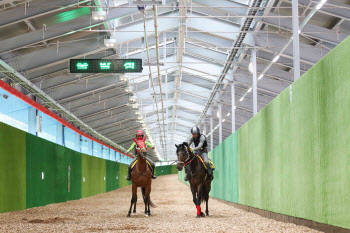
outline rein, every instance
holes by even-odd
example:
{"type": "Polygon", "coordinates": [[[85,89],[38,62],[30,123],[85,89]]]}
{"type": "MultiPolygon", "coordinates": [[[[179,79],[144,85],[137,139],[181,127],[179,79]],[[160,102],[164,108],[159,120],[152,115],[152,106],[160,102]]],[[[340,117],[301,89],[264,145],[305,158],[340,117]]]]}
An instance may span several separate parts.
{"type": "MultiPolygon", "coordinates": [[[[192,159],[190,158],[188,150],[186,146],[185,145],[186,151],[187,156],[188,154],[188,158],[184,161],[178,161],[178,163],[183,163],[184,165],[184,166],[189,164],[198,156],[194,155],[192,159]]],[[[191,170],[191,177],[192,176],[196,175],[199,169],[198,170],[198,165],[195,174],[194,172],[193,174],[191,170]]]]}
{"type": "MultiPolygon", "coordinates": [[[[138,170],[138,166],[136,164],[136,169],[138,172],[140,174],[144,176],[146,176],[148,172],[148,166],[146,161],[146,172],[143,172],[143,173],[138,170]]],[[[146,160],[146,158],[147,154],[146,156],[142,156],[140,152],[140,154],[141,155],[137,155],[142,157],[142,158],[146,160]]],[[[142,152],[144,148],[141,148],[140,151],[141,153],[142,152]]],[[[150,150],[151,149],[153,148],[150,148],[146,150],[146,152],[150,150]]]]}

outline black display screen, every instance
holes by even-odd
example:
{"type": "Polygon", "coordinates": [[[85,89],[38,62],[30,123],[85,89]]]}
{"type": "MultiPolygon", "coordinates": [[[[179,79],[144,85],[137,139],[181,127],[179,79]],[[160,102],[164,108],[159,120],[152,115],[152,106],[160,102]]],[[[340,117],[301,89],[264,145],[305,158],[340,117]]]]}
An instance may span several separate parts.
{"type": "Polygon", "coordinates": [[[142,72],[142,59],[70,59],[70,72],[73,73],[138,73],[142,72]]]}

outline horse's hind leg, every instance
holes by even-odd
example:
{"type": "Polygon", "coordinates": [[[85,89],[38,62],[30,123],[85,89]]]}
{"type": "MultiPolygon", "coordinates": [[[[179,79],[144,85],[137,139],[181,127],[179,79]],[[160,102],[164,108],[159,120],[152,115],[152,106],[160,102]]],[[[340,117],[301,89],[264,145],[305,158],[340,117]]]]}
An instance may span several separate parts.
{"type": "Polygon", "coordinates": [[[151,215],[150,210],[150,197],[151,187],[150,185],[146,187],[145,190],[145,194],[146,204],[145,202],[146,208],[148,208],[146,215],[149,216],[151,215]]]}
{"type": "Polygon", "coordinates": [[[146,199],[145,188],[143,187],[141,188],[144,202],[145,206],[145,215],[149,214],[148,213],[147,206],[147,200],[146,199]]]}
{"type": "Polygon", "coordinates": [[[209,216],[208,201],[209,199],[209,195],[207,192],[205,200],[206,202],[206,216],[209,216]]]}

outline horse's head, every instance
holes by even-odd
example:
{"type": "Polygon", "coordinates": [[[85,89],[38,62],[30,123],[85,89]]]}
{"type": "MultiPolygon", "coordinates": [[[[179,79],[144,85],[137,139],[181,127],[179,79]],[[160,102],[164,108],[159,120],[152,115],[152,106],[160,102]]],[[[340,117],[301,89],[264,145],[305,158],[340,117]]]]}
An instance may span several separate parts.
{"type": "Polygon", "coordinates": [[[184,167],[185,161],[187,161],[189,157],[189,153],[188,150],[189,146],[188,143],[184,142],[183,144],[175,145],[177,149],[176,152],[178,158],[177,169],[178,171],[182,171],[183,167],[184,167]]]}
{"type": "Polygon", "coordinates": [[[145,158],[147,154],[146,146],[145,144],[146,136],[141,140],[136,140],[134,137],[133,139],[136,144],[137,154],[143,158],[145,158]]]}

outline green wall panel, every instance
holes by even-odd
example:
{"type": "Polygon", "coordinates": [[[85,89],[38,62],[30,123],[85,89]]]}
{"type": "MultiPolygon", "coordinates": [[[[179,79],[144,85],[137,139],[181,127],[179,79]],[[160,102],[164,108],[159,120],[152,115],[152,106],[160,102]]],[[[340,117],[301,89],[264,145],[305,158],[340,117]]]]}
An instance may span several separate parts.
{"type": "Polygon", "coordinates": [[[56,171],[56,195],[55,202],[61,202],[63,201],[80,199],[82,195],[81,196],[82,176],[82,160],[81,153],[75,151],[64,147],[59,145],[55,145],[55,152],[56,159],[55,163],[56,171]]]}
{"type": "Polygon", "coordinates": [[[119,163],[116,163],[113,161],[106,160],[106,192],[111,191],[119,188],[119,163]]]}
{"type": "Polygon", "coordinates": [[[348,38],[326,56],[293,84],[291,90],[292,96],[289,88],[283,92],[253,118],[239,129],[239,202],[242,204],[302,218],[346,228],[350,228],[350,178],[350,133],[350,100],[350,93],[347,89],[350,85],[350,72],[349,68],[350,54],[350,38],[348,38]]]}
{"type": "Polygon", "coordinates": [[[26,133],[10,126],[2,123],[0,123],[0,213],[17,210],[21,210],[26,208],[26,133]]]}
{"type": "Polygon", "coordinates": [[[226,139],[211,152],[209,157],[211,158],[217,168],[214,171],[214,179],[212,183],[211,196],[225,200],[233,202],[238,203],[239,188],[238,181],[238,132],[236,132],[226,139]]]}
{"type": "Polygon", "coordinates": [[[126,180],[125,178],[127,177],[128,173],[128,165],[126,164],[121,164],[120,162],[119,167],[119,188],[121,188],[131,184],[131,181],[126,180]]]}
{"type": "Polygon", "coordinates": [[[55,144],[46,141],[43,143],[44,140],[33,135],[27,133],[26,141],[27,149],[26,166],[26,170],[27,178],[26,176],[27,198],[27,208],[39,206],[43,206],[55,202],[55,155],[55,144]],[[44,173],[44,177],[42,177],[42,173],[44,173]]]}
{"type": "Polygon", "coordinates": [[[82,187],[82,197],[87,197],[106,192],[106,160],[99,158],[83,154],[82,157],[82,180],[83,178],[82,187]]]}

